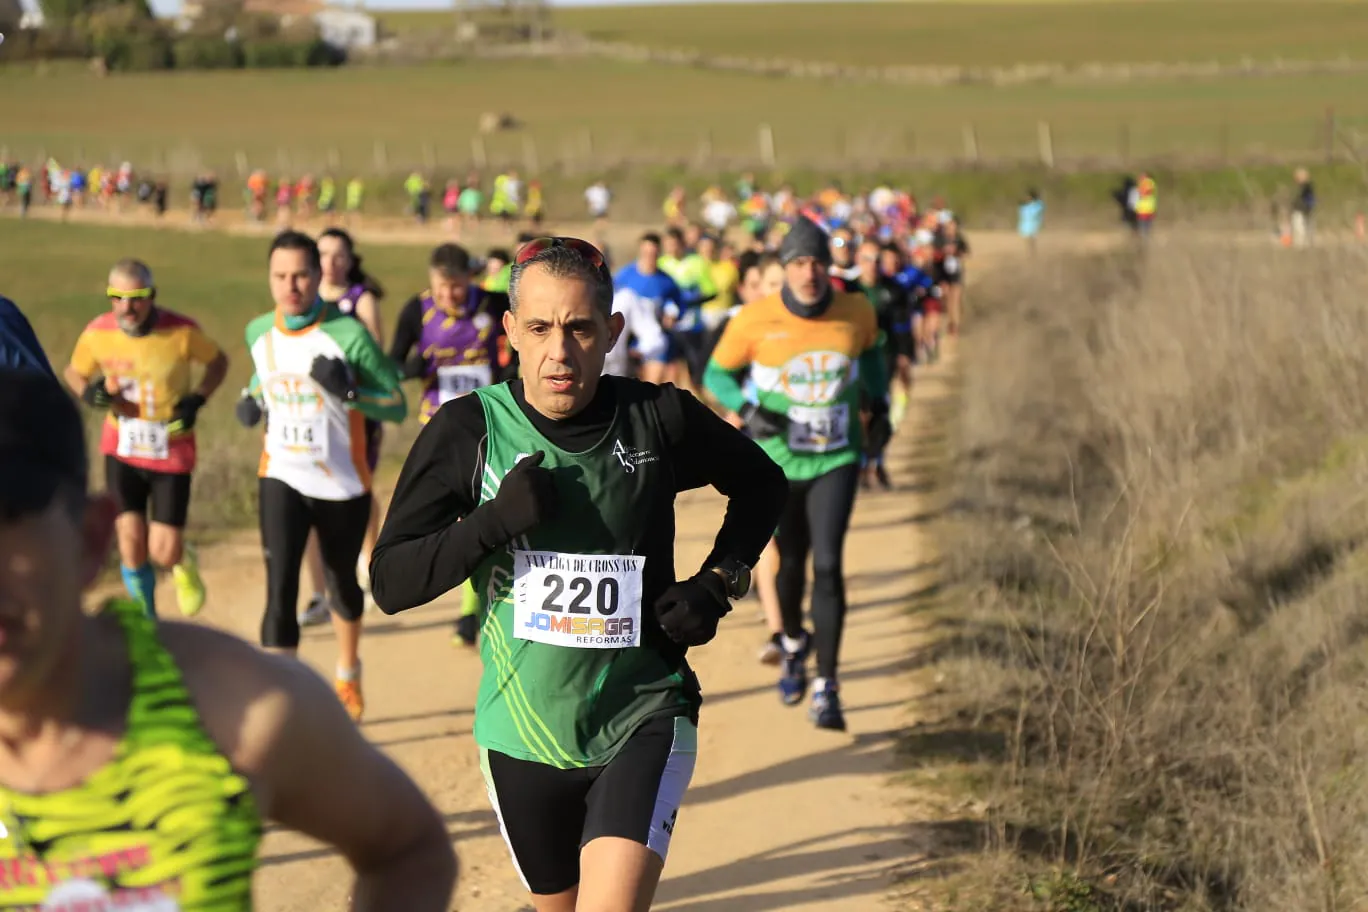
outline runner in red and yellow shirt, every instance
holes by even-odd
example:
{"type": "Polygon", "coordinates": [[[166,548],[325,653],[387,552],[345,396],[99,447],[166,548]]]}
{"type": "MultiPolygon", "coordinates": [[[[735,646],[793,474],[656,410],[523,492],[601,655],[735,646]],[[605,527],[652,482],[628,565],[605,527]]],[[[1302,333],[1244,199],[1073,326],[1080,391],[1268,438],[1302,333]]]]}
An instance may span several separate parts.
{"type": "Polygon", "coordinates": [[[183,542],[197,448],[193,431],[198,412],[227,376],[228,358],[189,318],[158,306],[150,269],[139,260],[122,260],[111,270],[107,292],[112,309],[91,322],[79,337],[63,376],[75,394],[92,407],[109,410],[101,432],[100,448],[105,457],[106,486],[119,502],[116,528],[124,582],[131,596],[141,601],[150,615],[155,615],[155,566],[172,570],[181,611],[189,617],[201,609],[206,595],[193,550],[183,542]],[[192,386],[191,366],[204,366],[200,385],[192,386]]]}

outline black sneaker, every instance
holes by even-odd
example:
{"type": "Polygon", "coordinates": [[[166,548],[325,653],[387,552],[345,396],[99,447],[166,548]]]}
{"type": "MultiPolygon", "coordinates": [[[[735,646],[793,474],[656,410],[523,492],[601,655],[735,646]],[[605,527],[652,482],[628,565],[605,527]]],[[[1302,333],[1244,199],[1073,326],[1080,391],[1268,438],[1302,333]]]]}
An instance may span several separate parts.
{"type": "Polygon", "coordinates": [[[809,711],[809,718],[819,729],[846,731],[846,724],[841,706],[837,688],[833,685],[828,684],[824,689],[813,693],[809,711]]]}

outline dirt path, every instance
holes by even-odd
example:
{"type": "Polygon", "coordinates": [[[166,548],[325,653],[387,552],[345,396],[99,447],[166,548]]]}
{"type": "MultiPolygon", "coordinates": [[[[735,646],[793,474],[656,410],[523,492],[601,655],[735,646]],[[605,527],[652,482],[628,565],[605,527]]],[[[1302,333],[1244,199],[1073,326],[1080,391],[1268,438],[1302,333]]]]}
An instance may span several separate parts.
{"type": "MultiPolygon", "coordinates": [[[[883,909],[893,874],[929,849],[908,825],[904,803],[913,796],[890,783],[897,732],[907,724],[911,686],[900,672],[923,636],[903,606],[934,583],[935,561],[928,538],[930,472],[926,444],[940,429],[953,359],[923,373],[907,420],[889,454],[898,491],[861,493],[846,551],[851,611],[842,653],[849,733],[818,732],[806,720],[805,708],[784,708],[774,692],[775,671],[755,659],[765,634],[757,601],[747,600],[727,619],[717,640],[692,656],[705,688],[699,766],[681,816],[656,909],[738,911],[883,909]]],[[[470,731],[479,664],[476,653],[452,646],[448,632],[457,604],[450,598],[392,619],[369,613],[363,651],[368,709],[363,731],[414,776],[444,815],[463,864],[456,909],[518,911],[526,905],[487,802],[470,731]]],[[[261,912],[308,912],[343,908],[348,879],[343,861],[317,844],[294,833],[270,832],[264,842],[257,891],[261,912]]],[[[255,533],[243,533],[204,551],[202,561],[211,597],[200,619],[255,641],[264,591],[260,551],[255,533]]],[[[721,519],[722,500],[709,490],[680,497],[677,548],[680,566],[698,565],[721,519]]],[[[330,630],[307,629],[301,654],[321,673],[329,675],[334,652],[330,630]]],[[[162,590],[163,604],[174,604],[171,590],[162,590]]]]}
{"type": "MultiPolygon", "coordinates": [[[[935,829],[909,820],[918,797],[892,781],[898,732],[915,720],[908,714],[915,692],[906,670],[928,636],[905,606],[936,586],[937,560],[927,525],[935,514],[933,485],[955,369],[952,351],[940,365],[920,371],[912,405],[888,456],[897,491],[861,493],[846,548],[846,571],[851,609],[843,647],[843,692],[850,732],[818,732],[807,722],[805,708],[784,708],[775,695],[775,670],[755,660],[765,633],[758,602],[748,599],[727,619],[716,641],[691,656],[705,689],[698,769],[685,802],[655,909],[729,912],[886,909],[896,874],[917,868],[935,850],[935,829]]],[[[472,709],[480,667],[477,653],[452,646],[449,633],[457,601],[449,598],[394,618],[368,613],[363,652],[368,709],[363,731],[412,775],[443,813],[461,859],[462,874],[454,909],[517,911],[528,907],[486,799],[471,731],[472,709]]],[[[257,895],[261,912],[306,912],[343,908],[349,879],[342,859],[298,834],[270,830],[263,844],[257,895]]],[[[200,620],[255,641],[264,592],[260,547],[254,531],[235,535],[201,554],[211,598],[200,620]]],[[[683,568],[700,563],[721,520],[722,500],[710,490],[679,498],[677,557],[683,568]]],[[[977,270],[1019,252],[1019,241],[1004,232],[976,236],[977,270]]],[[[326,678],[334,656],[331,631],[306,630],[301,655],[326,678]]],[[[435,234],[373,224],[362,236],[375,241],[431,243],[435,234]]],[[[620,226],[622,236],[634,238],[639,226],[620,226]]]]}

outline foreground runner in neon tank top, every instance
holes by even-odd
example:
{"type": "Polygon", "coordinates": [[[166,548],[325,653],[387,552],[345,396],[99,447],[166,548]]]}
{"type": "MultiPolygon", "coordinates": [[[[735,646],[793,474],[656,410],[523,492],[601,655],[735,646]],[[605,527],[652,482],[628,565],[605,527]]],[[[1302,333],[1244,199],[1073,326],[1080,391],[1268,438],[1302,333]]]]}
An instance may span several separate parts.
{"type": "Polygon", "coordinates": [[[0,910],[127,910],[131,912],[246,912],[252,908],[252,878],[263,821],[271,820],[312,836],[345,855],[356,872],[352,910],[447,910],[455,875],[455,860],[443,822],[411,780],[359,733],[321,679],[299,662],[266,654],[211,628],[149,619],[139,602],[116,600],[95,617],[83,612],[83,591],[96,581],[110,548],[115,507],[107,495],[88,495],[88,470],[80,416],[55,382],[35,372],[0,369],[0,792],[0,910]]]}

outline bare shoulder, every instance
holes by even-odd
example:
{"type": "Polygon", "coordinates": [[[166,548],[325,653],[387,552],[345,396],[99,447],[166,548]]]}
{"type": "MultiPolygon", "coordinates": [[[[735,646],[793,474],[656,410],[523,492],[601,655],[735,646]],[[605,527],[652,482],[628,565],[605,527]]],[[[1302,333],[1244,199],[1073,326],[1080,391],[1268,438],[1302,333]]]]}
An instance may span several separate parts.
{"type": "Polygon", "coordinates": [[[205,729],[234,767],[248,775],[261,771],[281,730],[298,707],[332,696],[323,681],[301,661],[266,653],[234,635],[203,626],[164,620],[158,627],[159,638],[177,665],[205,729]]]}

